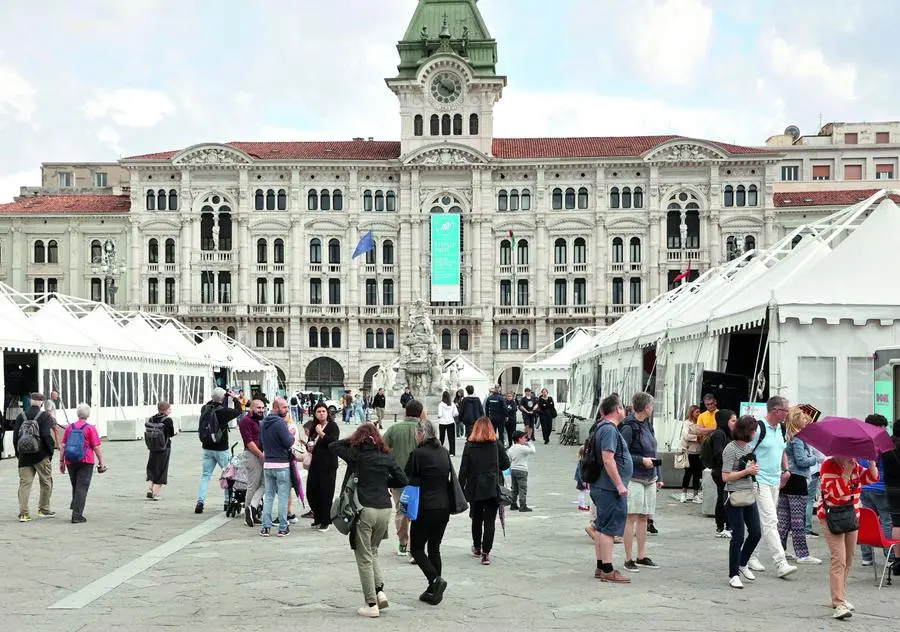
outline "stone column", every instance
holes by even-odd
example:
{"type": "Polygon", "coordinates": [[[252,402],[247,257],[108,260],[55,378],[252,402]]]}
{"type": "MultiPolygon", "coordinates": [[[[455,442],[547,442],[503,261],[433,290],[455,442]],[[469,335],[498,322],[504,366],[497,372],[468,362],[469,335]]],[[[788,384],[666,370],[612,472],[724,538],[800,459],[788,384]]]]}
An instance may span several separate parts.
{"type": "MultiPolygon", "coordinates": [[[[127,296],[123,296],[122,303],[129,305],[131,309],[135,309],[141,304],[143,299],[141,285],[142,252],[141,233],[139,223],[136,218],[130,218],[130,248],[125,248],[125,243],[121,254],[125,257],[127,264],[127,274],[130,279],[130,290],[127,296]],[[125,254],[130,251],[130,255],[125,254]]],[[[159,261],[164,261],[164,252],[165,238],[160,238],[159,243],[159,261]]],[[[164,282],[161,277],[158,282],[160,290],[158,298],[164,299],[164,282]]],[[[74,248],[71,252],[76,252],[77,245],[73,244],[74,248]]],[[[76,277],[73,269],[72,280],[76,277]]],[[[158,303],[165,303],[162,299],[158,303]]]]}
{"type": "Polygon", "coordinates": [[[536,218],[536,251],[533,257],[530,267],[534,266],[536,269],[535,280],[536,278],[536,302],[539,318],[542,310],[548,305],[549,279],[549,255],[548,245],[549,235],[547,225],[543,213],[536,218]]]}
{"type": "Polygon", "coordinates": [[[420,258],[415,261],[421,261],[419,277],[419,296],[423,297],[430,296],[431,260],[432,256],[430,238],[431,217],[429,216],[420,222],[420,258]]]}
{"type": "MultiPolygon", "coordinates": [[[[242,214],[237,221],[239,234],[239,287],[237,295],[238,309],[238,313],[246,313],[249,303],[250,305],[252,295],[255,302],[255,296],[250,293],[251,283],[251,277],[250,272],[251,258],[249,224],[249,217],[242,214]]],[[[232,300],[234,300],[234,292],[232,292],[232,300]]]]}
{"type": "Polygon", "coordinates": [[[413,280],[419,277],[414,273],[413,263],[414,259],[412,249],[412,225],[409,217],[401,217],[399,233],[398,246],[395,252],[395,259],[399,264],[400,275],[398,291],[398,301],[401,308],[411,303],[413,299],[413,280]]]}
{"type": "Polygon", "coordinates": [[[307,302],[303,294],[303,289],[302,285],[305,255],[305,233],[302,220],[298,217],[292,220],[290,239],[290,256],[286,264],[286,273],[290,278],[290,293],[285,301],[292,305],[303,304],[307,302]]]}
{"type": "MultiPolygon", "coordinates": [[[[349,258],[349,283],[348,304],[352,306],[356,306],[360,304],[359,295],[359,266],[365,265],[365,254],[356,259],[349,258]]],[[[354,219],[350,221],[349,230],[349,245],[348,254],[351,258],[360,238],[358,221],[354,219]]]]}
{"type": "Polygon", "coordinates": [[[423,221],[419,218],[413,218],[408,229],[411,235],[411,257],[408,268],[405,268],[410,271],[410,289],[411,297],[410,302],[418,298],[425,298],[421,286],[421,274],[416,271],[423,266],[424,254],[422,246],[422,232],[421,228],[423,221]]]}
{"type": "MultiPolygon", "coordinates": [[[[722,238],[720,222],[720,216],[722,209],[722,199],[719,169],[717,165],[712,165],[709,172],[710,183],[708,205],[709,203],[708,224],[708,249],[707,249],[710,267],[716,266],[723,260],[722,251],[722,238]]],[[[759,195],[764,198],[762,190],[759,195]]]]}

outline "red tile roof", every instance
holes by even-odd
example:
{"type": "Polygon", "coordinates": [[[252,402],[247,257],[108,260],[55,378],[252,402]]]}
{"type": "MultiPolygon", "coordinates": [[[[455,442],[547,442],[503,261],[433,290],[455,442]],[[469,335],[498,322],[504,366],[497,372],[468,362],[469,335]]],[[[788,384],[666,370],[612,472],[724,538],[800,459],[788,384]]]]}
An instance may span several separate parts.
{"type": "MultiPolygon", "coordinates": [[[[492,150],[494,157],[502,159],[637,157],[667,142],[678,139],[691,140],[680,136],[664,135],[660,136],[557,138],[494,138],[492,150]]],[[[259,160],[394,160],[400,157],[400,143],[395,141],[375,141],[355,140],[338,142],[230,142],[226,145],[242,150],[259,160]]],[[[712,141],[705,141],[730,153],[738,155],[777,153],[765,148],[747,147],[712,141]]],[[[134,156],[124,159],[146,161],[171,160],[180,150],[134,156]]]]}
{"type": "Polygon", "coordinates": [[[0,204],[0,214],[58,214],[81,213],[85,214],[100,213],[124,213],[130,211],[130,197],[126,195],[43,195],[41,196],[22,198],[12,203],[0,204]]]}
{"type": "MultiPolygon", "coordinates": [[[[848,206],[864,200],[878,192],[881,189],[856,189],[850,190],[806,191],[774,193],[774,204],[776,208],[831,206],[848,206]]],[[[888,197],[895,202],[900,203],[900,196],[893,194],[888,197]]]]}

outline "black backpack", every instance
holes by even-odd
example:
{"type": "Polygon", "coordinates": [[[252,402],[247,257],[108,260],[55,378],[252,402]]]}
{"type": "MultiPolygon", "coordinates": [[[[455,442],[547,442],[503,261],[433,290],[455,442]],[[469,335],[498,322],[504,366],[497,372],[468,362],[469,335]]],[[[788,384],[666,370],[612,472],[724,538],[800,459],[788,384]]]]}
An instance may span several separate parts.
{"type": "Polygon", "coordinates": [[[590,484],[595,483],[599,478],[603,470],[602,464],[598,461],[595,448],[595,437],[597,429],[602,422],[595,422],[590,429],[584,444],[583,451],[584,454],[581,463],[581,476],[583,481],[590,484]]]}
{"type": "Polygon", "coordinates": [[[212,405],[205,405],[201,411],[198,429],[198,434],[202,443],[208,443],[217,444],[222,442],[225,438],[225,430],[219,422],[216,413],[217,407],[212,405]]]}
{"type": "Polygon", "coordinates": [[[158,418],[155,416],[148,419],[145,423],[145,428],[144,437],[145,443],[149,451],[154,452],[158,452],[165,451],[168,446],[168,439],[165,434],[165,427],[164,418],[158,418]]]}

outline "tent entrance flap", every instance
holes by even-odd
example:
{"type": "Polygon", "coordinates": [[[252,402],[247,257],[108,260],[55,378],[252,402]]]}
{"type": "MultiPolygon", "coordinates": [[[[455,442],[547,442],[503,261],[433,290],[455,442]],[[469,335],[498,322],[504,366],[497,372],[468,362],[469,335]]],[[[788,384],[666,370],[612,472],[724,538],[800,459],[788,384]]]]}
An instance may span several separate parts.
{"type": "Polygon", "coordinates": [[[747,379],[748,387],[746,399],[740,401],[766,401],[768,397],[769,354],[766,353],[768,342],[768,330],[767,326],[758,327],[740,332],[734,332],[728,335],[725,344],[722,367],[725,374],[742,376],[747,379]]]}
{"type": "Polygon", "coordinates": [[[716,399],[719,409],[728,409],[736,413],[740,410],[740,403],[748,401],[750,386],[750,381],[746,376],[710,371],[704,371],[702,375],[702,386],[701,391],[703,395],[712,394],[716,399]]]}
{"type": "Polygon", "coordinates": [[[5,410],[8,419],[10,414],[17,416],[21,409],[23,396],[28,396],[32,393],[39,391],[38,355],[31,353],[23,353],[3,351],[4,370],[4,398],[5,410]]]}

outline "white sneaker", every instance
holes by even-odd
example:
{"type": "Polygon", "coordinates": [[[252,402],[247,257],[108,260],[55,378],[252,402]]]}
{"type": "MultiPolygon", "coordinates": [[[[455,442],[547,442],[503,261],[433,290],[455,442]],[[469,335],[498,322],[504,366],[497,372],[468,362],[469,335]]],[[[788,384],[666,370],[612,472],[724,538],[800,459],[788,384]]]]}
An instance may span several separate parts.
{"type": "Polygon", "coordinates": [[[786,560],[792,560],[792,561],[797,559],[793,553],[787,553],[786,551],[785,556],[786,560]]]}
{"type": "Polygon", "coordinates": [[[743,589],[743,584],[739,576],[740,575],[736,575],[731,577],[729,581],[729,585],[733,588],[738,589],[743,589]]]}
{"type": "Polygon", "coordinates": [[[847,601],[844,601],[843,604],[846,608],[852,612],[855,612],[855,606],[851,603],[847,601]]]}
{"type": "Polygon", "coordinates": [[[729,539],[733,536],[732,535],[730,531],[726,530],[721,530],[723,531],[716,531],[715,536],[716,538],[729,539]]]}
{"type": "Polygon", "coordinates": [[[739,573],[746,579],[753,582],[756,578],[752,571],[746,566],[742,566],[744,567],[739,567],[739,573]]]}
{"type": "Polygon", "coordinates": [[[850,618],[852,614],[851,610],[847,608],[845,604],[840,604],[834,608],[833,619],[844,620],[850,618]]]}
{"type": "Polygon", "coordinates": [[[822,560],[813,556],[809,555],[805,557],[796,558],[796,563],[799,564],[817,565],[822,564],[822,560]]]}
{"type": "Polygon", "coordinates": [[[680,502],[682,503],[686,503],[688,500],[685,492],[680,495],[680,502]]]}
{"type": "Polygon", "coordinates": [[[862,560],[861,562],[861,566],[866,567],[872,566],[873,565],[873,561],[871,560],[862,560]]]}
{"type": "Polygon", "coordinates": [[[357,614],[364,617],[371,618],[375,618],[380,617],[380,612],[377,604],[372,606],[362,606],[357,610],[357,614]]]}
{"type": "Polygon", "coordinates": [[[702,493],[697,493],[693,498],[692,502],[695,504],[702,504],[703,500],[702,493]]]}
{"type": "Polygon", "coordinates": [[[765,567],[756,559],[752,559],[748,562],[747,566],[750,570],[758,572],[765,572],[765,567]]]}
{"type": "Polygon", "coordinates": [[[389,603],[386,594],[382,591],[378,591],[376,596],[378,609],[381,610],[385,609],[389,607],[389,603]]]}
{"type": "Polygon", "coordinates": [[[785,561],[778,565],[776,569],[777,571],[777,576],[780,578],[785,578],[790,575],[797,571],[797,567],[789,564],[785,561]]]}

